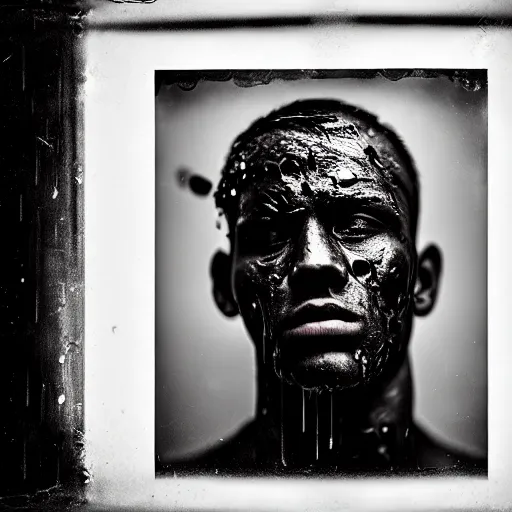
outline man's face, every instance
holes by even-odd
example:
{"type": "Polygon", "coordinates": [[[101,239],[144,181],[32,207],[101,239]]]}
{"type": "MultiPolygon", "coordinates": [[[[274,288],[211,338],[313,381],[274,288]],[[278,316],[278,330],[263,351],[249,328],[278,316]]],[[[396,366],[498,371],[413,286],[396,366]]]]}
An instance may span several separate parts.
{"type": "Polygon", "coordinates": [[[257,349],[259,364],[271,365],[280,378],[305,388],[353,388],[374,382],[387,371],[393,371],[401,361],[409,338],[412,320],[412,298],[416,259],[410,208],[410,180],[398,157],[382,137],[360,131],[348,121],[345,129],[326,135],[293,130],[276,130],[259,137],[242,168],[259,167],[255,177],[241,192],[233,240],[232,289],[240,311],[257,349]]]}

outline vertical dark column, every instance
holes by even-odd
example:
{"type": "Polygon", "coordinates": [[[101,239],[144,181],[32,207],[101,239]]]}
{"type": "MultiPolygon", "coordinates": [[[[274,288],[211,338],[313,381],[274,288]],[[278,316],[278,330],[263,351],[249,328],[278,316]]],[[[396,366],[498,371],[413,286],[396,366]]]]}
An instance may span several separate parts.
{"type": "Polygon", "coordinates": [[[51,6],[47,9],[0,9],[0,248],[0,504],[23,504],[23,499],[13,496],[24,494],[40,501],[56,494],[78,496],[87,476],[82,464],[83,408],[83,194],[81,94],[80,15],[78,9],[51,6]]]}

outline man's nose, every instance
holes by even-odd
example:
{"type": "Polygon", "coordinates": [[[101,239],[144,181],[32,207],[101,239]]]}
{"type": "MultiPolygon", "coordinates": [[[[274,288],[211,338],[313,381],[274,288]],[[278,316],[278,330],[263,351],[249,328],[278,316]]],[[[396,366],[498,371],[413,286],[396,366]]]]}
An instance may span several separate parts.
{"type": "Polygon", "coordinates": [[[304,299],[325,297],[333,293],[338,293],[342,291],[348,280],[347,261],[342,249],[334,247],[325,229],[317,219],[313,217],[307,220],[300,237],[297,249],[295,264],[290,276],[290,287],[295,294],[302,295],[304,299]]]}

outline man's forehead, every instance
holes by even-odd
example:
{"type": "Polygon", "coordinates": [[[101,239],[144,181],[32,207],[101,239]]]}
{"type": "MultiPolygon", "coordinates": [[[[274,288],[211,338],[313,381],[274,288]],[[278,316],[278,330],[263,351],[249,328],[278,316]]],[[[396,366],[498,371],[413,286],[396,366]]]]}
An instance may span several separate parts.
{"type": "Polygon", "coordinates": [[[418,208],[418,193],[415,167],[406,148],[393,131],[378,122],[375,116],[347,105],[347,112],[330,110],[300,112],[286,107],[259,120],[236,139],[228,158],[216,194],[216,205],[234,221],[250,203],[258,199],[250,192],[268,182],[285,184],[291,182],[295,190],[307,195],[311,182],[325,186],[314,187],[324,197],[349,197],[351,191],[357,190],[358,195],[371,188],[379,190],[377,195],[386,195],[389,203],[398,214],[415,225],[418,208]],[[247,192],[254,197],[248,202],[247,192]]]}
{"type": "Polygon", "coordinates": [[[389,140],[382,134],[360,130],[357,126],[349,122],[344,122],[331,127],[323,133],[318,131],[304,130],[295,128],[277,129],[261,134],[246,144],[246,150],[240,154],[240,162],[242,166],[261,170],[254,173],[254,182],[263,181],[269,171],[273,171],[274,178],[281,178],[283,182],[302,176],[310,180],[327,180],[341,188],[352,184],[357,181],[372,181],[384,187],[399,187],[408,200],[413,198],[414,184],[409,169],[389,140]]]}
{"type": "Polygon", "coordinates": [[[331,182],[315,177],[302,181],[295,179],[270,180],[266,179],[261,182],[255,182],[241,193],[239,207],[239,219],[248,217],[278,213],[290,213],[298,210],[322,208],[326,207],[338,209],[351,205],[353,207],[362,206],[366,207],[371,206],[393,209],[398,214],[408,214],[408,209],[406,203],[402,202],[404,207],[400,209],[397,205],[401,202],[393,200],[388,192],[375,181],[371,180],[354,182],[351,186],[340,189],[331,182]],[[303,190],[305,181],[309,190],[303,190]]]}

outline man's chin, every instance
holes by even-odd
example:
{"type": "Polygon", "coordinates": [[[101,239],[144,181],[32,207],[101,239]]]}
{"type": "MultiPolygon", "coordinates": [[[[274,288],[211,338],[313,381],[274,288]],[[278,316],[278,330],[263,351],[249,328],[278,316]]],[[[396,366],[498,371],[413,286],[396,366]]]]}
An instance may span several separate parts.
{"type": "Polygon", "coordinates": [[[346,352],[329,352],[324,353],[305,355],[299,358],[287,359],[283,358],[280,362],[281,375],[284,380],[292,384],[298,385],[304,389],[324,389],[339,390],[353,388],[362,382],[362,376],[359,366],[352,353],[346,352]]]}

